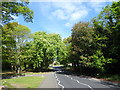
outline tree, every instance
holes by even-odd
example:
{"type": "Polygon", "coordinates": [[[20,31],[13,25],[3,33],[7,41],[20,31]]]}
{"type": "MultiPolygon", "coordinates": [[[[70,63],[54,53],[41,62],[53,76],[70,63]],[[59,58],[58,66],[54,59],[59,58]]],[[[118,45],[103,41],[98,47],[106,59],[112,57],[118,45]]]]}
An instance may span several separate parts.
{"type": "Polygon", "coordinates": [[[20,0],[18,3],[17,0],[14,1],[16,2],[5,2],[3,1],[1,6],[3,7],[1,7],[2,13],[2,19],[1,17],[2,21],[3,24],[9,23],[9,21],[16,19],[12,16],[17,16],[22,15],[23,16],[25,21],[28,22],[32,22],[33,16],[33,11],[29,9],[27,5],[30,3],[28,2],[24,2],[26,1],[20,0]]]}
{"type": "Polygon", "coordinates": [[[34,67],[32,68],[38,71],[43,70],[47,70],[50,63],[51,65],[55,59],[56,60],[60,61],[63,57],[60,55],[64,54],[62,52],[64,51],[63,48],[65,44],[63,44],[61,38],[59,34],[47,34],[46,32],[42,32],[43,31],[39,32],[35,32],[33,35],[33,40],[29,43],[29,47],[30,46],[28,50],[29,50],[28,53],[31,53],[31,57],[32,56],[30,60],[31,60],[32,63],[30,64],[34,67]]]}
{"type": "Polygon", "coordinates": [[[117,71],[117,67],[118,69],[120,65],[120,46],[118,42],[120,42],[120,36],[119,38],[120,34],[120,13],[119,15],[120,11],[120,1],[117,2],[113,2],[112,5],[109,5],[104,8],[99,15],[99,16],[94,19],[93,24],[95,28],[95,31],[96,35],[98,38],[96,39],[98,44],[99,44],[99,47],[101,44],[101,49],[105,58],[112,58],[113,60],[112,59],[111,64],[109,64],[105,67],[109,69],[106,69],[111,72],[112,69],[114,73],[119,73],[119,71],[117,71]]]}
{"type": "Polygon", "coordinates": [[[3,64],[2,62],[3,65],[2,66],[3,70],[9,68],[10,68],[11,64],[12,61],[10,60],[14,60],[14,57],[13,56],[15,52],[14,53],[14,49],[16,45],[16,41],[14,40],[13,31],[14,27],[12,27],[18,25],[15,23],[13,24],[8,24],[3,26],[2,31],[2,60],[3,64]],[[6,63],[8,67],[5,67],[5,65],[6,63]]]}
{"type": "MultiPolygon", "coordinates": [[[[2,14],[1,21],[2,19],[2,24],[5,24],[1,27],[5,29],[2,30],[3,37],[2,35],[2,50],[3,48],[2,53],[3,51],[2,56],[3,64],[6,63],[9,65],[7,66],[11,66],[8,64],[8,62],[12,64],[14,63],[12,63],[14,60],[15,59],[14,55],[17,55],[15,51],[14,50],[18,48],[16,48],[16,44],[17,42],[15,41],[20,40],[16,38],[17,40],[15,40],[15,34],[15,33],[19,34],[18,33],[14,31],[14,30],[18,28],[27,29],[25,26],[19,25],[17,24],[19,23],[9,23],[10,21],[15,19],[14,16],[19,17],[17,16],[21,15],[23,16],[25,21],[28,22],[32,22],[33,16],[33,11],[28,8],[28,6],[29,2],[25,2],[24,0],[20,0],[19,2],[16,0],[13,1],[15,2],[8,2],[10,1],[6,2],[2,1],[1,6],[2,14]],[[11,61],[12,59],[13,61],[11,61]],[[6,24],[8,25],[5,25],[6,24]]],[[[15,62],[14,65],[16,65],[15,62]]],[[[3,67],[4,69],[4,64],[3,67]]],[[[23,32],[24,34],[24,31],[23,32]]],[[[24,38],[24,35],[23,36],[24,38]]],[[[21,36],[20,37],[21,39],[21,36]]]]}
{"type": "Polygon", "coordinates": [[[10,62],[12,67],[16,68],[14,69],[17,70],[18,73],[21,73],[22,69],[22,67],[21,67],[24,61],[23,55],[21,54],[25,51],[24,50],[23,48],[25,44],[27,39],[28,39],[30,33],[30,29],[28,27],[21,25],[16,22],[12,22],[14,23],[9,23],[5,25],[4,24],[3,31],[2,41],[3,51],[3,62],[6,60],[10,62]]]}
{"type": "Polygon", "coordinates": [[[75,70],[79,71],[80,69],[80,61],[82,61],[81,55],[82,56],[87,57],[93,54],[94,53],[93,40],[93,33],[94,35],[93,27],[87,22],[80,22],[76,24],[75,24],[72,30],[72,38],[71,42],[72,46],[71,50],[71,54],[73,58],[73,61],[72,62],[75,70]]]}

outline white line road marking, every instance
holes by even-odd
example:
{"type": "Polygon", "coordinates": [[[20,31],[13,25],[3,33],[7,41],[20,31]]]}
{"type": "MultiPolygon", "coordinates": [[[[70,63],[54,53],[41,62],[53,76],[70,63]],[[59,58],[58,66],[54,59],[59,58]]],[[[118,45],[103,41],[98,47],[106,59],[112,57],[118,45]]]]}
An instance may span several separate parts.
{"type": "Polygon", "coordinates": [[[67,75],[64,76],[71,78],[69,79],[74,80],[78,83],[84,85],[88,87],[92,90],[94,90],[90,85],[83,83],[82,83],[79,81],[75,79],[74,79],[71,77],[67,75]]]}
{"type": "Polygon", "coordinates": [[[79,83],[81,83],[77,80],[75,80],[79,83]]]}
{"type": "Polygon", "coordinates": [[[56,74],[55,75],[56,80],[57,78],[58,84],[61,88],[62,86],[62,90],[64,90],[64,87],[61,83],[60,85],[60,80],[58,78],[56,74]]]}

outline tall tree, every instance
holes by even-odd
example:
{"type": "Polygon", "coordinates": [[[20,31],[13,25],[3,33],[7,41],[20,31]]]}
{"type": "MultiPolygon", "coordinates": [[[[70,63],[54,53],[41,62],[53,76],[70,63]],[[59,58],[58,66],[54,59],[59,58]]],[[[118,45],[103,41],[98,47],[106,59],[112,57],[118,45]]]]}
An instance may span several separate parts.
{"type": "Polygon", "coordinates": [[[107,68],[109,68],[109,70],[113,70],[114,73],[118,73],[120,71],[117,71],[117,67],[118,69],[120,65],[120,43],[119,45],[120,39],[120,14],[119,15],[120,11],[120,1],[116,2],[113,2],[112,5],[109,5],[104,8],[96,19],[95,18],[93,24],[94,22],[95,31],[98,38],[99,35],[99,42],[97,42],[101,45],[101,49],[103,53],[106,58],[113,58],[114,62],[113,63],[108,65],[107,68]]]}
{"type": "Polygon", "coordinates": [[[93,47],[92,42],[93,44],[93,36],[94,32],[92,26],[87,22],[80,22],[76,24],[75,24],[72,30],[72,38],[71,42],[72,46],[71,55],[73,56],[73,60],[72,62],[75,70],[79,71],[80,69],[80,61],[82,60],[81,56],[88,57],[88,56],[93,54],[93,49],[94,51],[93,47]]]}
{"type": "MultiPolygon", "coordinates": [[[[24,26],[24,28],[25,30],[25,26],[24,25],[23,27],[21,26],[16,23],[9,24],[9,22],[15,19],[14,17],[19,17],[17,16],[21,15],[23,16],[25,21],[28,22],[32,22],[33,16],[33,11],[29,9],[28,4],[29,4],[28,0],[14,0],[14,2],[9,2],[9,0],[7,1],[8,0],[4,0],[6,1],[2,0],[1,6],[0,8],[2,12],[1,11],[2,16],[0,18],[2,21],[3,26],[1,27],[5,29],[2,29],[2,45],[3,51],[2,49],[3,54],[2,52],[3,58],[2,56],[3,63],[8,62],[10,60],[16,59],[12,57],[17,54],[16,53],[15,51],[14,53],[14,48],[16,48],[16,43],[17,43],[14,36],[15,35],[15,31],[13,35],[13,31],[15,30],[15,28],[17,29],[19,25],[19,29],[20,28],[22,27],[22,29],[23,29],[24,26]],[[5,25],[6,24],[8,25],[5,25]]],[[[3,67],[4,69],[4,64],[3,67]]]]}
{"type": "Polygon", "coordinates": [[[26,42],[26,40],[27,40],[30,33],[30,29],[28,27],[21,25],[16,22],[12,22],[14,23],[11,23],[4,25],[3,30],[2,42],[3,50],[3,61],[6,60],[10,62],[12,66],[14,66],[18,73],[20,73],[22,69],[22,63],[24,60],[22,56],[23,51],[24,52],[22,48],[23,48],[26,42]]]}
{"type": "Polygon", "coordinates": [[[13,57],[14,53],[14,49],[16,46],[16,42],[14,38],[13,31],[14,27],[12,26],[17,26],[17,23],[12,23],[14,24],[8,24],[3,26],[2,31],[2,58],[3,64],[2,62],[3,65],[2,66],[3,70],[7,68],[11,69],[10,68],[11,65],[9,64],[13,62],[11,61],[14,60],[14,55],[13,57]],[[7,66],[4,65],[7,64],[7,66]]]}

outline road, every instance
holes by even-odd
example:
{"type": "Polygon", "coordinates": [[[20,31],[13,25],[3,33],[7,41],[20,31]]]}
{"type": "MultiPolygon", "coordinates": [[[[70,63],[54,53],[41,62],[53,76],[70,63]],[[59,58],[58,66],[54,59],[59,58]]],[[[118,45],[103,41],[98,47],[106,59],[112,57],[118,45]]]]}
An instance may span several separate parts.
{"type": "Polygon", "coordinates": [[[85,78],[87,77],[73,75],[67,72],[61,70],[60,67],[54,67],[55,72],[50,72],[46,74],[42,75],[46,78],[41,85],[40,84],[39,88],[59,88],[61,90],[77,90],[75,89],[80,90],[120,90],[120,87],[116,85],[106,83],[97,79],[93,78],[85,78]]]}
{"type": "Polygon", "coordinates": [[[66,88],[69,88],[69,89],[70,90],[70,88],[71,88],[75,88],[73,90],[76,88],[77,90],[81,88],[81,89],[86,90],[102,90],[100,89],[105,90],[120,90],[120,87],[108,84],[105,83],[100,81],[101,80],[95,79],[82,77],[68,74],[64,72],[60,71],[57,71],[55,74],[55,76],[57,80],[59,87],[64,88],[62,89],[66,90],[66,88]]]}

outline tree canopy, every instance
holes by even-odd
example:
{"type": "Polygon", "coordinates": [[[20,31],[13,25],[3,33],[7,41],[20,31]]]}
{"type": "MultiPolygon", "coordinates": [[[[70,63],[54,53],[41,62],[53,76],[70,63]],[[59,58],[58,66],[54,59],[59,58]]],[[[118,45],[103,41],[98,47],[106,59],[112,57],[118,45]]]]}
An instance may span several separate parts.
{"type": "Polygon", "coordinates": [[[25,21],[28,22],[32,22],[33,16],[33,11],[29,9],[28,5],[29,3],[30,2],[26,2],[22,0],[19,1],[19,2],[16,0],[13,2],[5,2],[3,1],[1,5],[2,14],[2,18],[0,19],[2,19],[2,23],[5,24],[9,22],[11,22],[9,21],[16,19],[14,17],[16,16],[17,18],[20,14],[21,15],[23,16],[25,21]]]}

